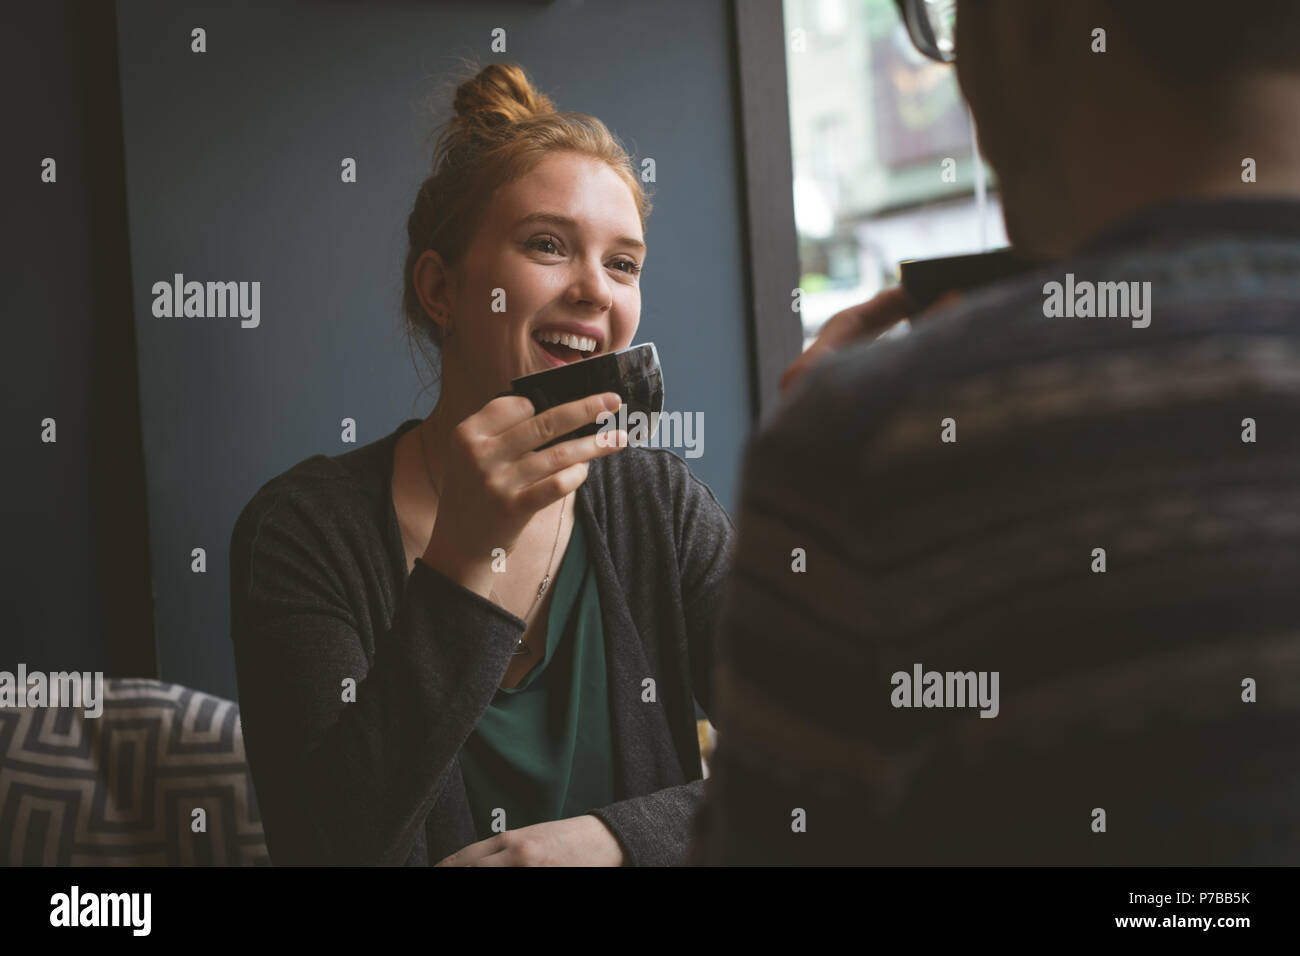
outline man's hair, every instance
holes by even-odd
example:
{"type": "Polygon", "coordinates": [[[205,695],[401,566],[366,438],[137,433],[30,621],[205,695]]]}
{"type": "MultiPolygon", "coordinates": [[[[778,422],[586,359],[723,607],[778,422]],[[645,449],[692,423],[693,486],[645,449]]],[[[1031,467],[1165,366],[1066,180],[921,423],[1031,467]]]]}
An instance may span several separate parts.
{"type": "Polygon", "coordinates": [[[1300,0],[1237,0],[1227,3],[1208,0],[1106,0],[1114,28],[1107,31],[1113,44],[1117,32],[1131,36],[1139,54],[1156,62],[1180,79],[1206,81],[1253,69],[1300,70],[1300,0]]]}

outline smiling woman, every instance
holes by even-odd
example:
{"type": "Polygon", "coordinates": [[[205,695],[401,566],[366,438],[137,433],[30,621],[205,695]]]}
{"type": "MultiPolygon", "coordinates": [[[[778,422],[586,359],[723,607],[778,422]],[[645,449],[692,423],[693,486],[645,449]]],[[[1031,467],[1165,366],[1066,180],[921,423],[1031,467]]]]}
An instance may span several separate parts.
{"type": "Polygon", "coordinates": [[[442,389],[429,417],[402,422],[389,436],[342,456],[309,458],[265,485],[238,518],[232,541],[232,619],[245,739],[273,863],[670,864],[683,862],[703,784],[694,703],[712,713],[712,627],[734,535],[732,522],[712,494],[671,451],[627,446],[625,430],[550,443],[620,406],[617,394],[597,394],[537,413],[527,398],[503,394],[514,378],[628,347],[639,327],[648,199],[626,153],[598,118],[556,111],[515,65],[492,64],[463,82],[408,221],[404,306],[409,332],[435,348],[442,389]]]}

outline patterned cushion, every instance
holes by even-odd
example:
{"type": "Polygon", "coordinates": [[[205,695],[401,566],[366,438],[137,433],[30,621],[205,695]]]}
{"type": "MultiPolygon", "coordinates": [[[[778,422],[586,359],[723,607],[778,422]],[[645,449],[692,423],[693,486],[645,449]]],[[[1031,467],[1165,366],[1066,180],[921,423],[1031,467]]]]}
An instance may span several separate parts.
{"type": "Polygon", "coordinates": [[[245,752],[237,704],[177,685],[142,679],[104,680],[102,715],[87,719],[82,708],[0,707],[0,865],[270,865],[245,752]]]}

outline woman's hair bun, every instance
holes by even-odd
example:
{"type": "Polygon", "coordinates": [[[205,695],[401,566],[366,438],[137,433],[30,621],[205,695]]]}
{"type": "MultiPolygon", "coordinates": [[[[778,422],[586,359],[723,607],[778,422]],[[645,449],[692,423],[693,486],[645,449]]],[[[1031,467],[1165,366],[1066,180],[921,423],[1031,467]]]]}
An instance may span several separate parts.
{"type": "Polygon", "coordinates": [[[454,118],[452,124],[468,131],[485,130],[504,125],[517,123],[536,115],[554,113],[555,109],[551,100],[543,94],[535,90],[523,69],[514,64],[492,63],[458,85],[453,101],[454,118]]]}

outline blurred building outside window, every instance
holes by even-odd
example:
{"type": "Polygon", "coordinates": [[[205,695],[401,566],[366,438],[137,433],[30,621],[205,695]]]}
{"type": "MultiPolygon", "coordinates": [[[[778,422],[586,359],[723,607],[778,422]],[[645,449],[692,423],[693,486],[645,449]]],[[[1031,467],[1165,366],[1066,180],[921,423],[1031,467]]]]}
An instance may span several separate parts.
{"type": "Polygon", "coordinates": [[[800,258],[800,308],[805,348],[831,314],[866,300],[896,281],[899,260],[984,251],[1008,244],[990,171],[975,157],[972,121],[958,90],[954,67],[927,60],[913,47],[893,0],[784,0],[793,168],[793,197],[800,258]]]}

